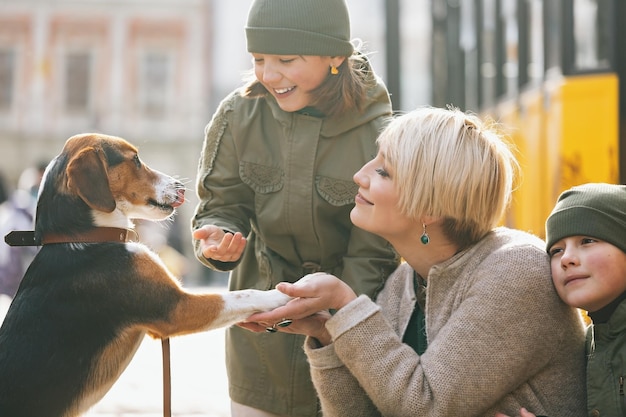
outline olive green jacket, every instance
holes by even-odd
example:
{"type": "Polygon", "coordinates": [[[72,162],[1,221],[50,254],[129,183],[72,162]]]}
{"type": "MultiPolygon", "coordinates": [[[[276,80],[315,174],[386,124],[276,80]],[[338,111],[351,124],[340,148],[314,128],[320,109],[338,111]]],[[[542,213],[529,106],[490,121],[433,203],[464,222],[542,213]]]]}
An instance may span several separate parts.
{"type": "Polygon", "coordinates": [[[614,312],[608,322],[589,326],[587,332],[587,400],[588,416],[593,417],[609,416],[614,417],[626,417],[626,301],[623,301],[614,312]]]}
{"type": "MultiPolygon", "coordinates": [[[[208,126],[199,165],[197,190],[200,201],[192,222],[193,230],[210,223],[230,232],[239,232],[248,237],[246,249],[239,263],[224,263],[203,258],[196,241],[196,255],[201,262],[217,270],[232,270],[229,283],[230,290],[249,288],[268,290],[283,280],[293,282],[307,273],[325,271],[342,278],[358,292],[372,296],[383,286],[385,278],[398,264],[397,256],[387,242],[352,225],[349,216],[357,189],[352,176],[377,153],[376,138],[392,112],[386,87],[379,82],[370,94],[362,112],[353,111],[340,117],[315,117],[300,112],[292,113],[281,110],[272,96],[252,99],[243,98],[237,90],[223,100],[208,126]]],[[[227,331],[227,364],[231,397],[234,401],[280,414],[309,417],[317,412],[317,401],[302,348],[303,337],[283,334],[257,334],[234,327],[227,331]]]]}

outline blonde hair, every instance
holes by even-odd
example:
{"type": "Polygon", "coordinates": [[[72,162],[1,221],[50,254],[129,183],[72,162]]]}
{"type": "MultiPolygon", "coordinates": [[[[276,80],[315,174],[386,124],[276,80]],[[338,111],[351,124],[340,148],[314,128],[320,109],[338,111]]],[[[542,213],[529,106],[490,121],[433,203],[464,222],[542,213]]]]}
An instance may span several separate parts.
{"type": "Polygon", "coordinates": [[[499,223],[510,201],[514,179],[519,171],[519,166],[509,146],[497,132],[495,125],[483,122],[475,115],[452,108],[447,109],[428,107],[423,107],[395,118],[380,135],[378,143],[389,170],[393,173],[399,196],[399,208],[404,214],[419,220],[420,216],[429,215],[444,218],[444,234],[462,248],[479,240],[499,223]]]}

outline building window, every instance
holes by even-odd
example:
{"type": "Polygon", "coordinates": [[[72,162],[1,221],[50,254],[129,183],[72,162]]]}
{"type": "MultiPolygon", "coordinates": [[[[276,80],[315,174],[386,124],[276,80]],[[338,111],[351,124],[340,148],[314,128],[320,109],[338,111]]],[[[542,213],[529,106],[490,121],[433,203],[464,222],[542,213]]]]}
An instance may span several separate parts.
{"type": "Polygon", "coordinates": [[[611,49],[613,45],[611,44],[612,16],[611,2],[604,0],[575,0],[573,14],[574,60],[575,70],[581,71],[588,70],[608,69],[611,65],[611,49]]]}
{"type": "Polygon", "coordinates": [[[65,82],[66,89],[65,94],[65,107],[68,112],[87,112],[89,105],[89,101],[91,86],[91,66],[92,58],[89,52],[71,52],[66,55],[65,82]]]}
{"type": "Polygon", "coordinates": [[[14,50],[8,49],[0,49],[0,110],[9,110],[13,104],[15,68],[15,54],[14,50]]]}
{"type": "Polygon", "coordinates": [[[517,4],[515,0],[504,0],[501,4],[501,8],[502,42],[502,86],[503,90],[502,92],[504,96],[513,96],[518,92],[519,78],[519,47],[520,43],[518,22],[519,18],[518,13],[517,4]]]}
{"type": "Polygon", "coordinates": [[[544,72],[544,12],[542,6],[541,0],[527,0],[528,8],[528,51],[528,62],[526,68],[528,82],[535,84],[543,80],[544,72]]]}
{"type": "Polygon", "coordinates": [[[161,117],[166,114],[169,92],[171,90],[172,78],[172,57],[166,53],[160,52],[146,52],[143,56],[140,66],[140,104],[142,113],[146,116],[151,117],[161,117]]]}

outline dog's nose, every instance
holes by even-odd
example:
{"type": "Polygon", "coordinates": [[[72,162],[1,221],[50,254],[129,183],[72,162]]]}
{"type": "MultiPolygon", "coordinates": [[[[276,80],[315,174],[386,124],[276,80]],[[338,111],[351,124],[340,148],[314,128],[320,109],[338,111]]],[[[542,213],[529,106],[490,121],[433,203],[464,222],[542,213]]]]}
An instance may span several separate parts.
{"type": "Polygon", "coordinates": [[[185,195],[185,189],[183,188],[177,188],[176,193],[177,193],[177,197],[176,201],[171,204],[175,208],[183,204],[185,200],[184,193],[185,195]]]}

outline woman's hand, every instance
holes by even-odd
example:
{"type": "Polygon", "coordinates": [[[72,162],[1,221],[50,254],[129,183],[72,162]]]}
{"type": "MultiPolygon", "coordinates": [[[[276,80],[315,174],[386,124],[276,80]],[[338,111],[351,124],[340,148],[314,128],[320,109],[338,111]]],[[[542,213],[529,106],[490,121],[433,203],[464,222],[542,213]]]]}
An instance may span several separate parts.
{"type": "MultiPolygon", "coordinates": [[[[522,407],[520,410],[520,416],[518,417],[536,417],[535,414],[534,414],[530,412],[526,409],[522,407]]],[[[510,417],[506,415],[501,413],[497,413],[496,412],[495,417],[510,417]]]]}
{"type": "Polygon", "coordinates": [[[281,282],[277,285],[276,289],[294,298],[284,306],[275,309],[269,312],[259,313],[253,315],[246,321],[267,322],[271,322],[278,321],[282,318],[288,318],[293,320],[307,317],[320,311],[332,309],[339,310],[357,297],[353,290],[345,283],[333,275],[319,272],[307,275],[294,283],[281,282]]]}
{"type": "Polygon", "coordinates": [[[280,283],[275,287],[280,291],[294,298],[285,305],[268,312],[257,313],[249,317],[244,324],[240,322],[240,326],[255,331],[264,331],[268,327],[281,331],[292,333],[303,334],[314,337],[323,344],[331,343],[324,325],[330,317],[328,310],[339,310],[357,297],[353,290],[345,283],[336,277],[325,273],[314,273],[304,277],[295,283],[280,283]],[[274,325],[288,318],[293,321],[291,325],[282,328],[274,325]]]}
{"type": "Polygon", "coordinates": [[[302,319],[292,321],[286,325],[281,325],[282,318],[276,322],[254,322],[248,321],[237,324],[241,327],[256,332],[262,332],[275,331],[294,334],[300,334],[313,337],[319,341],[324,346],[330,344],[332,340],[324,325],[331,316],[328,311],[321,311],[302,319]]]}
{"type": "Polygon", "coordinates": [[[240,232],[232,233],[225,232],[219,227],[211,225],[206,225],[193,232],[193,238],[201,241],[201,246],[202,254],[205,258],[223,262],[235,262],[239,260],[245,248],[246,243],[246,239],[240,232]]]}

